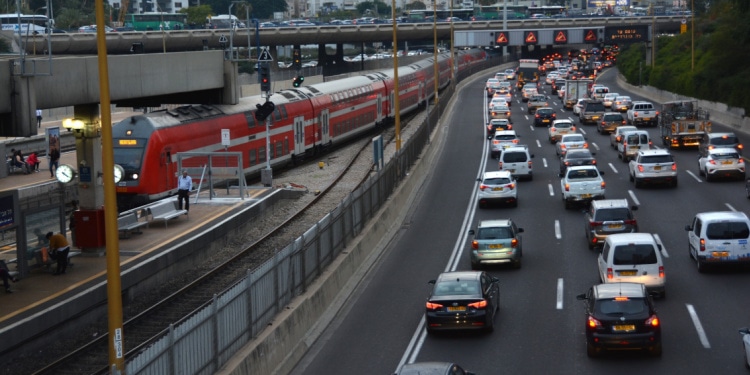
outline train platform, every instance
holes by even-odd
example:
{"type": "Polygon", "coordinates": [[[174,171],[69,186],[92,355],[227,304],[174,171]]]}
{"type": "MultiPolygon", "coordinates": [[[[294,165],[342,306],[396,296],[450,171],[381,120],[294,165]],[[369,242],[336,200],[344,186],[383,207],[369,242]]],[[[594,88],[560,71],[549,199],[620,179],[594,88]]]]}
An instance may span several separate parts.
{"type": "MultiPolygon", "coordinates": [[[[253,204],[267,197],[273,189],[261,186],[248,186],[243,200],[236,191],[230,193],[223,189],[215,189],[211,198],[207,190],[191,195],[189,214],[170,220],[166,226],[164,222],[153,222],[141,228],[141,234],[132,234],[125,238],[121,236],[118,242],[119,248],[121,271],[137,266],[140,261],[168,248],[170,243],[177,243],[183,239],[205,230],[239,207],[253,204]]],[[[12,293],[8,294],[0,290],[0,330],[14,323],[34,316],[36,311],[47,308],[63,300],[71,294],[83,292],[87,287],[106,279],[106,256],[82,254],[71,259],[72,264],[64,275],[52,275],[57,265],[52,265],[49,269],[35,268],[25,277],[15,283],[11,282],[12,293]]],[[[4,178],[0,178],[0,191],[11,190],[46,183],[52,180],[46,158],[41,158],[40,172],[33,172],[29,174],[12,174],[4,178]]],[[[0,259],[7,261],[16,258],[16,250],[14,246],[0,247],[0,259]]],[[[76,165],[76,152],[65,152],[61,157],[60,164],[76,165]]],[[[44,135],[44,127],[62,126],[60,120],[45,121],[39,133],[44,135]]],[[[119,121],[116,117],[125,118],[132,112],[113,114],[113,121],[119,121]]],[[[11,270],[15,269],[15,264],[8,264],[11,270]]],[[[71,246],[71,252],[80,250],[71,246]]]]}

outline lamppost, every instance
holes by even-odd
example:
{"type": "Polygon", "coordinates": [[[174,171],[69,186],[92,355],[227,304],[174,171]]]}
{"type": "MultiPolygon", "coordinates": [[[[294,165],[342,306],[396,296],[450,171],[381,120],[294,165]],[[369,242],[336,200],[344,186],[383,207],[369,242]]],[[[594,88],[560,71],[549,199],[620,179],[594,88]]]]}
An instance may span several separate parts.
{"type": "Polygon", "coordinates": [[[451,79],[451,84],[455,86],[455,81],[454,70],[455,72],[454,63],[454,30],[453,9],[454,5],[452,0],[451,0],[450,7],[450,20],[451,18],[450,27],[450,58],[449,63],[450,61],[451,79]]]}
{"type": "Polygon", "coordinates": [[[392,31],[393,47],[394,77],[394,97],[395,107],[394,105],[395,127],[396,149],[398,152],[401,148],[400,116],[399,82],[398,69],[398,53],[397,34],[396,9],[396,4],[395,0],[392,0],[392,31]]]}
{"type": "Polygon", "coordinates": [[[694,71],[695,60],[694,49],[694,37],[695,31],[694,33],[695,28],[694,23],[695,15],[694,4],[694,0],[691,0],[691,71],[694,71]]]}
{"type": "Polygon", "coordinates": [[[436,107],[438,103],[439,74],[438,67],[438,56],[437,33],[437,20],[436,11],[437,5],[436,0],[433,0],[433,31],[434,43],[433,47],[434,51],[434,65],[434,100],[436,107]]]}

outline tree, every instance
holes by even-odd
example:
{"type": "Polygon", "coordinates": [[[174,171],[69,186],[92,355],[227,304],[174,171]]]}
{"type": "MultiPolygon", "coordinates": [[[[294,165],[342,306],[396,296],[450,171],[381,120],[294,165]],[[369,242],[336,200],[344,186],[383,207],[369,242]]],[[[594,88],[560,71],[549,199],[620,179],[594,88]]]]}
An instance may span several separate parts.
{"type": "Polygon", "coordinates": [[[426,10],[426,6],[423,2],[419,1],[414,1],[410,3],[409,3],[404,6],[405,10],[426,10]]]}
{"type": "Polygon", "coordinates": [[[204,25],[208,16],[212,15],[212,8],[208,5],[201,5],[199,6],[194,6],[186,8],[182,8],[179,12],[187,15],[187,20],[189,25],[204,25]]]}
{"type": "Polygon", "coordinates": [[[362,2],[356,5],[356,9],[360,15],[369,15],[373,17],[380,18],[391,18],[391,7],[385,3],[379,0],[369,1],[362,2]]]}

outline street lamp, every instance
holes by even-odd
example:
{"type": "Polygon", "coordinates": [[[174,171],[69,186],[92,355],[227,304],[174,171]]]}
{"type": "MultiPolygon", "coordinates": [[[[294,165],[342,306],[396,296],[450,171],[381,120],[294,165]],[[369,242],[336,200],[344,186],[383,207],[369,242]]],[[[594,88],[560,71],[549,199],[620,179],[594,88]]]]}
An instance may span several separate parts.
{"type": "Polygon", "coordinates": [[[434,93],[435,97],[434,100],[436,107],[438,103],[439,72],[438,69],[438,56],[437,33],[437,18],[436,11],[437,5],[436,0],[433,0],[433,29],[434,43],[433,47],[434,51],[434,65],[434,93]]]}
{"type": "Polygon", "coordinates": [[[398,152],[401,148],[400,116],[400,99],[399,95],[398,56],[397,31],[396,13],[396,4],[395,0],[392,0],[392,33],[393,45],[394,79],[394,96],[395,106],[394,106],[396,149],[398,152]]]}

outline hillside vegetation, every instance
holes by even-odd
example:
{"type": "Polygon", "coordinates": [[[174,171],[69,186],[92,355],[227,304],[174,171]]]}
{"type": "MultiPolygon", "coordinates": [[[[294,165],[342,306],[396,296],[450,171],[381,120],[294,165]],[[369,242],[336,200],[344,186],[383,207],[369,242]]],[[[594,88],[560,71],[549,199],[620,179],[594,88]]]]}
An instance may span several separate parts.
{"type": "Polygon", "coordinates": [[[730,106],[743,108],[750,115],[750,0],[725,0],[712,2],[708,12],[695,18],[695,31],[694,50],[691,45],[692,39],[690,30],[686,33],[673,36],[659,36],[656,41],[656,57],[655,66],[651,67],[651,61],[646,61],[646,46],[642,44],[628,46],[618,57],[617,63],[620,71],[630,83],[648,85],[679,94],[711,101],[726,103],[730,106]],[[694,68],[692,55],[690,50],[694,51],[694,68]]]}

